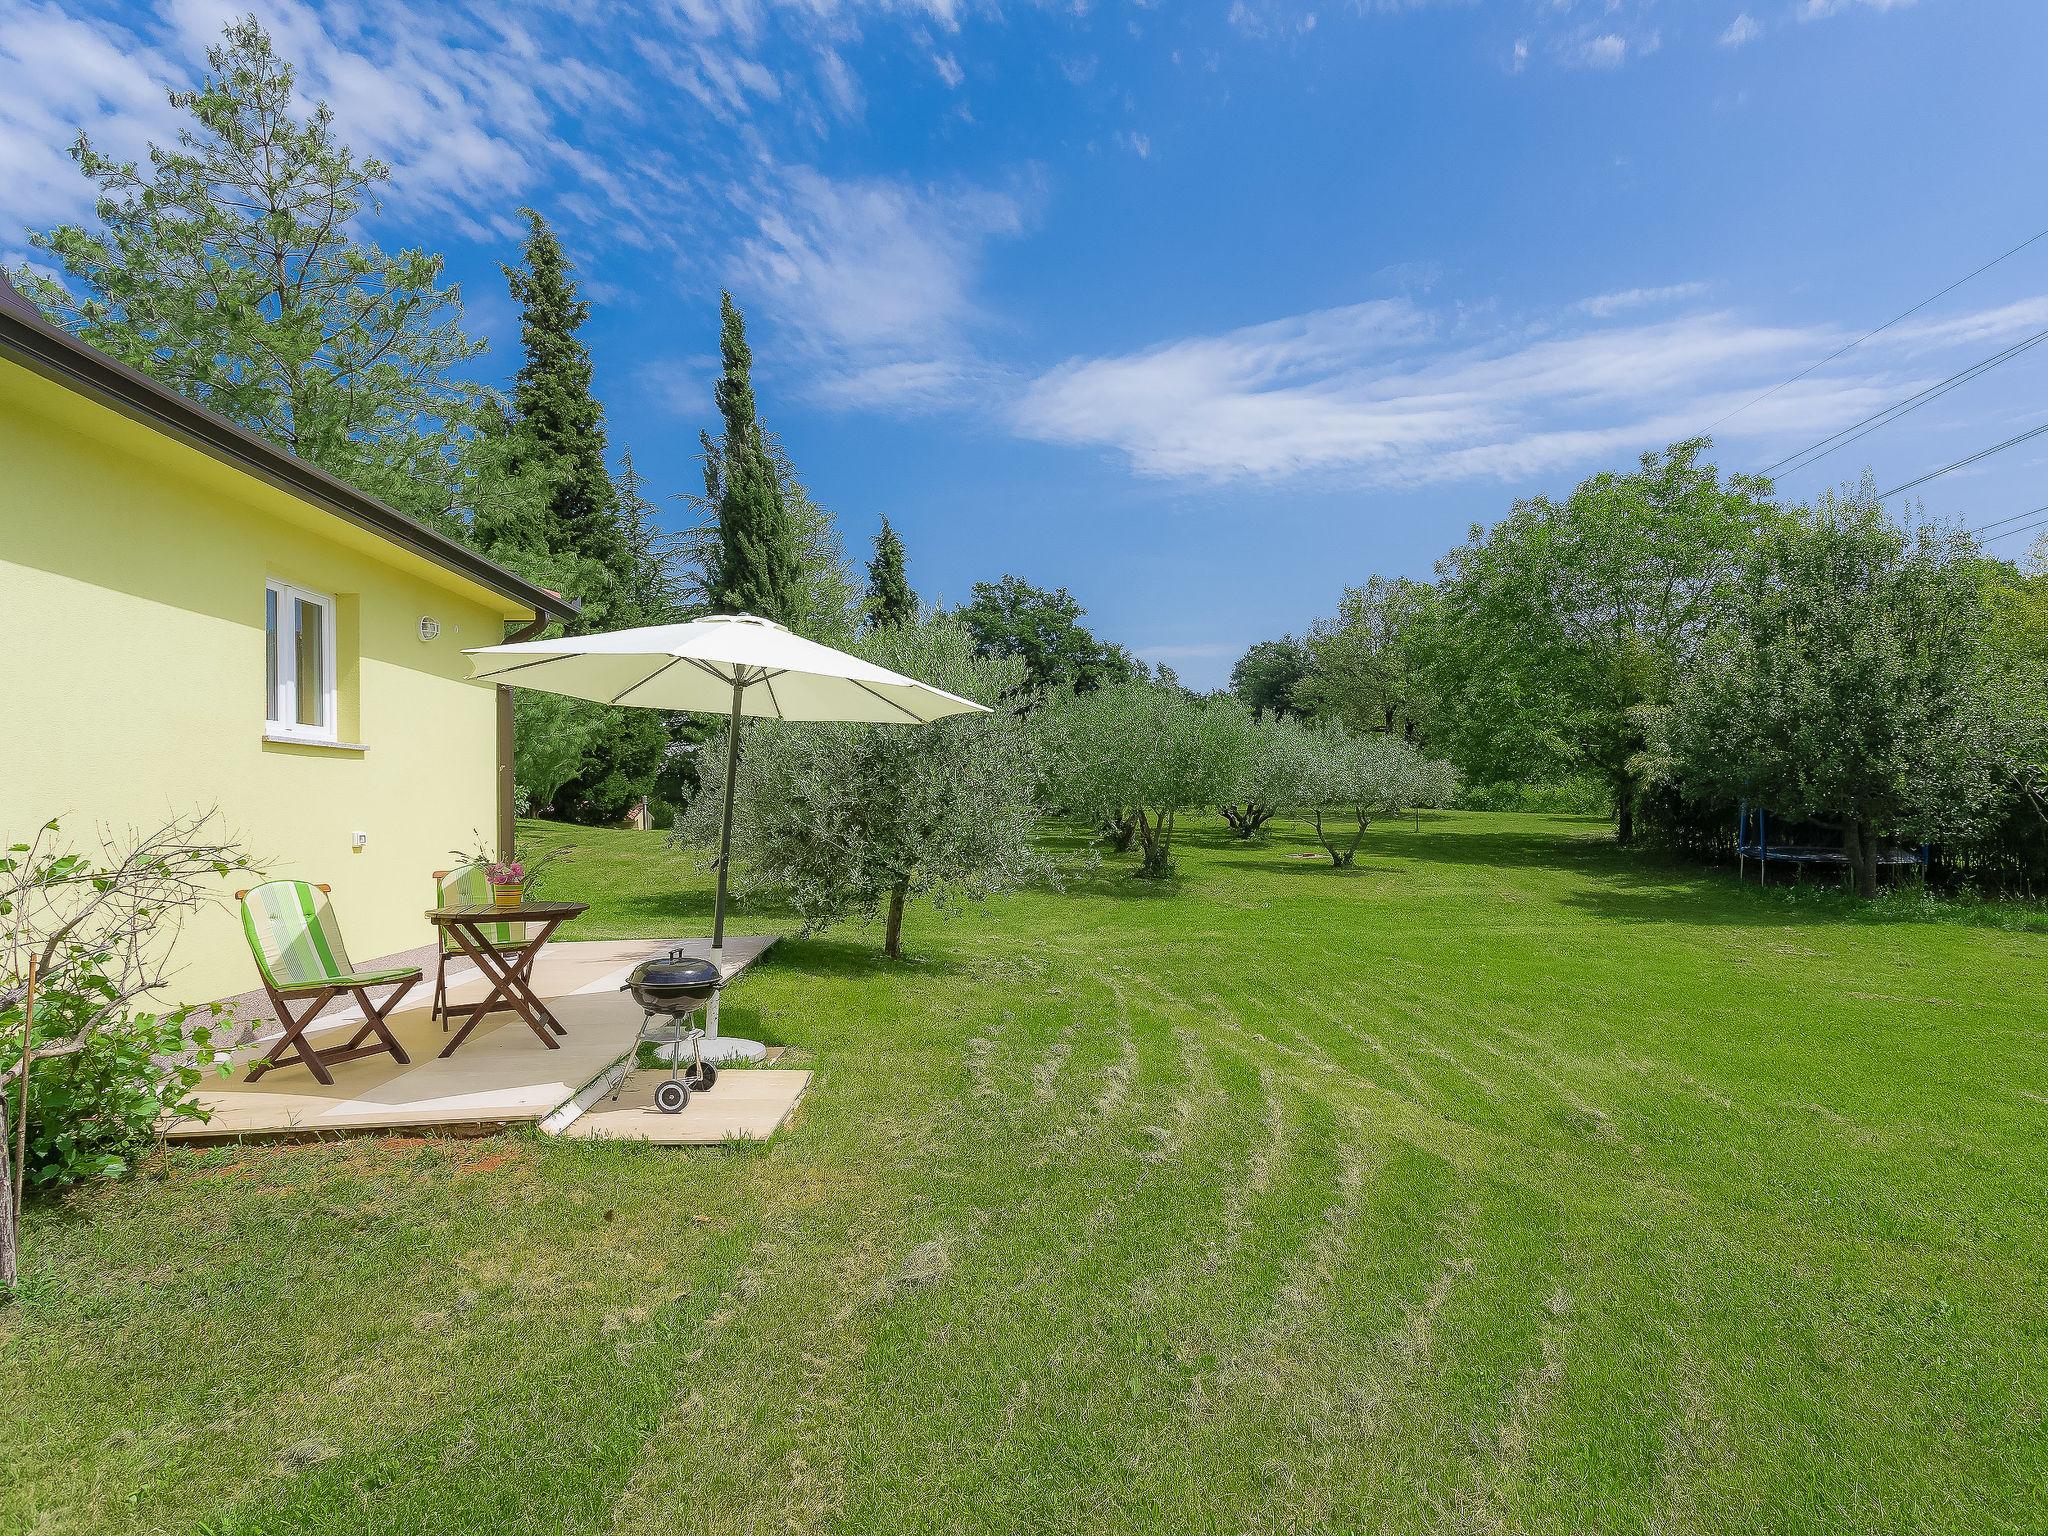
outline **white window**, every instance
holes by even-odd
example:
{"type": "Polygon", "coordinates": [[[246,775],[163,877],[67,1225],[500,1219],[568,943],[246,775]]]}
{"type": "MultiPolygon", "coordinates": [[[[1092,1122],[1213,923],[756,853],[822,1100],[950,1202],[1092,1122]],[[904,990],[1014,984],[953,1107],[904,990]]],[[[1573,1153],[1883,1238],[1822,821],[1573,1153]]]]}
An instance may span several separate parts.
{"type": "Polygon", "coordinates": [[[266,583],[266,733],[329,742],[337,737],[335,634],[335,599],[273,580],[266,583]]]}

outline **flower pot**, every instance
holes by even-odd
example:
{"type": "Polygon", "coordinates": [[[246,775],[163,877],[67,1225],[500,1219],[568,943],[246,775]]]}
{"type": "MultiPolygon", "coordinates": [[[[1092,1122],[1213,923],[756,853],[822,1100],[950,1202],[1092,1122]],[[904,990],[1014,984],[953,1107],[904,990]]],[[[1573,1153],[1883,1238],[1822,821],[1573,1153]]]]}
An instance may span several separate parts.
{"type": "Polygon", "coordinates": [[[492,885],[493,901],[499,907],[516,908],[524,903],[524,888],[519,884],[492,885]]]}

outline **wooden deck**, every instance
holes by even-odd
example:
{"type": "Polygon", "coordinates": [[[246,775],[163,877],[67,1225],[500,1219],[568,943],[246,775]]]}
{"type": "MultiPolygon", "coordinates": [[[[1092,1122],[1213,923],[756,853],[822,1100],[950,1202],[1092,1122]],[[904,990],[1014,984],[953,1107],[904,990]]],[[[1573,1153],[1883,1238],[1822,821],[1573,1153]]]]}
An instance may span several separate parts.
{"type": "MultiPolygon", "coordinates": [[[[210,1117],[167,1126],[167,1139],[199,1142],[262,1138],[311,1138],[333,1133],[386,1131],[477,1132],[530,1122],[558,1134],[575,1125],[589,1105],[630,1071],[642,1012],[619,988],[638,962],[678,947],[708,958],[708,940],[561,941],[543,949],[535,968],[536,989],[568,1031],[559,1050],[547,1050],[518,1016],[508,1010],[488,1015],[451,1058],[438,1057],[450,1035],[428,1014],[432,975],[413,994],[422,1000],[392,1016],[391,1027],[412,1060],[406,1065],[385,1054],[339,1064],[331,1087],[319,1084],[303,1067],[278,1068],[251,1085],[245,1069],[278,1033],[274,1027],[234,1052],[235,1076],[203,1082],[198,1096],[210,1117]]],[[[780,1125],[803,1085],[798,1083],[781,1112],[765,1123],[766,1103],[734,1129],[680,1139],[719,1141],[732,1134],[766,1135],[780,1125]]],[[[739,937],[727,940],[725,974],[736,976],[768,949],[773,938],[739,937]]],[[[450,972],[450,999],[456,1007],[482,999],[486,983],[472,965],[450,972]]],[[[331,1044],[355,1031],[360,1012],[352,1009],[326,1015],[311,1034],[316,1044],[331,1044]]],[[[808,1074],[758,1071],[728,1073],[735,1086],[746,1078],[808,1078],[808,1074]]],[[[758,1085],[731,1096],[734,1111],[762,1091],[758,1085]]],[[[715,1110],[725,1084],[703,1096],[706,1111],[715,1110]]]]}

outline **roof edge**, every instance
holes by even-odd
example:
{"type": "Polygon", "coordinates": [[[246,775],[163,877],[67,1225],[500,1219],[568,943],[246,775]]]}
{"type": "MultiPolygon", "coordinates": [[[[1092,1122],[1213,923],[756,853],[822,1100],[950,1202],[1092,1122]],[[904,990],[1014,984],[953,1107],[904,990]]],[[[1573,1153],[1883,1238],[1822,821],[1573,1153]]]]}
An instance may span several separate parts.
{"type": "Polygon", "coordinates": [[[0,354],[47,378],[380,537],[412,553],[533,610],[537,616],[569,621],[580,612],[580,603],[528,581],[456,541],[425,526],[271,442],[190,401],[145,374],[99,351],[49,321],[0,274],[0,354]]]}

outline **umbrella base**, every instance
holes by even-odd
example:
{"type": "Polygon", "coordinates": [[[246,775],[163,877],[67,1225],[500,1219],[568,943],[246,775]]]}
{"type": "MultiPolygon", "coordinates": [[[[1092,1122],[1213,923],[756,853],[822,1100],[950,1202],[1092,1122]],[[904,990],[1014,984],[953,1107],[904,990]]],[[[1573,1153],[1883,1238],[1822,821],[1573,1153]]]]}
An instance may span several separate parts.
{"type": "MultiPolygon", "coordinates": [[[[765,1059],[767,1048],[762,1042],[743,1038],[721,1037],[703,1040],[701,1057],[704,1061],[722,1065],[732,1061],[757,1062],[765,1059]]],[[[664,1065],[668,1064],[676,1047],[666,1043],[655,1047],[654,1054],[664,1065]]],[[[684,1064],[696,1059],[694,1049],[687,1044],[681,1047],[684,1064]]]]}

